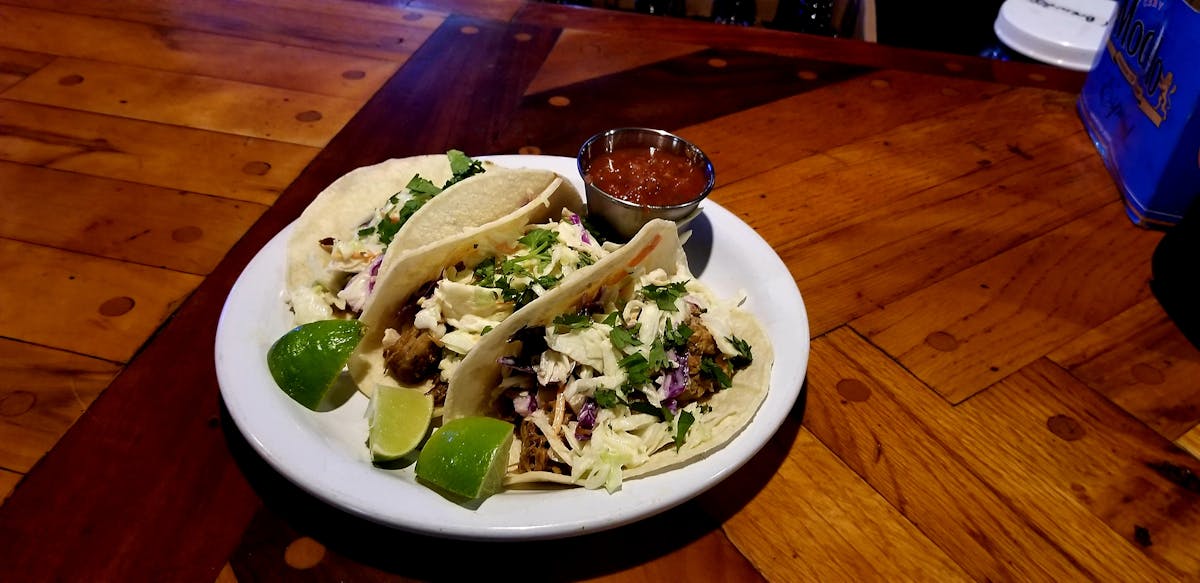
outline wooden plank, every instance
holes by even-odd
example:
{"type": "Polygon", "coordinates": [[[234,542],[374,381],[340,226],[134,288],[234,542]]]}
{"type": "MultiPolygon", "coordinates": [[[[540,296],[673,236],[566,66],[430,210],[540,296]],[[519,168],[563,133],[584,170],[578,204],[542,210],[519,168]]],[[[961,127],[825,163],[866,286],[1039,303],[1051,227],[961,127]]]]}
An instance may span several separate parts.
{"type": "Polygon", "coordinates": [[[724,519],[724,529],[728,537],[769,581],[970,581],[958,565],[812,435],[791,417],[762,451],[742,468],[702,497],[704,506],[724,519]]]}
{"type": "Polygon", "coordinates": [[[0,159],[19,163],[71,171],[78,173],[267,204],[272,203],[278,195],[312,159],[319,149],[308,147],[36,105],[0,99],[0,159]]]}
{"type": "Polygon", "coordinates": [[[1169,440],[1177,439],[1200,423],[1200,380],[1200,353],[1182,334],[1155,300],[1151,297],[1049,354],[1049,358],[1072,373],[1077,378],[1153,428],[1169,440]]]}
{"type": "Polygon", "coordinates": [[[361,100],[368,98],[399,66],[399,62],[336,54],[312,49],[131,22],[0,5],[0,19],[9,24],[3,46],[41,53],[115,63],[257,84],[311,93],[361,100]]]}
{"type": "Polygon", "coordinates": [[[0,378],[6,379],[0,390],[0,467],[23,473],[30,471],[90,405],[117,373],[119,366],[109,362],[5,339],[0,339],[0,378]]]}
{"type": "Polygon", "coordinates": [[[213,583],[237,583],[238,580],[230,564],[226,564],[221,570],[213,583]]]}
{"type": "Polygon", "coordinates": [[[1146,298],[1149,272],[1148,258],[1161,235],[1130,225],[1120,202],[1113,202],[1057,229],[973,267],[957,273],[853,321],[852,325],[952,403],[961,401],[1146,298]]]}
{"type": "Polygon", "coordinates": [[[1112,201],[1111,182],[1089,143],[1080,135],[1073,135],[1031,150],[1034,160],[982,167],[979,171],[940,184],[894,202],[883,200],[873,209],[864,209],[859,216],[847,217],[777,245],[777,250],[790,265],[801,289],[805,292],[812,334],[818,334],[961,271],[1112,201]]]}
{"type": "Polygon", "coordinates": [[[205,77],[201,77],[87,60],[60,58],[2,94],[3,98],[98,113],[317,147],[324,146],[358,109],[359,101],[205,77]]]}
{"type": "Polygon", "coordinates": [[[0,287],[0,336],[121,362],[129,359],[202,279],[198,276],[51,249],[0,238],[0,270],[11,284],[0,287]]]}
{"type": "Polygon", "coordinates": [[[0,570],[28,580],[214,580],[262,503],[249,482],[261,476],[245,473],[235,458],[260,460],[232,427],[221,428],[221,408],[212,359],[186,356],[212,354],[214,328],[230,288],[246,264],[277,231],[290,223],[325,185],[348,170],[390,157],[435,152],[457,145],[474,152],[486,141],[495,121],[509,118],[533,72],[525,74],[527,59],[542,58],[552,43],[552,35],[533,34],[532,41],[518,44],[512,36],[527,29],[455,18],[380,91],[330,148],[317,157],[207,278],[130,365],[123,371],[0,510],[0,548],[6,549],[0,570]],[[462,43],[462,26],[478,26],[476,42],[462,43]],[[162,371],[172,371],[169,390],[146,390],[163,385],[162,371]],[[137,541],[114,552],[111,541],[137,541]],[[179,538],[179,532],[200,532],[205,536],[179,538]],[[447,76],[445,70],[463,71],[461,75],[447,76]],[[398,135],[412,135],[412,140],[395,140],[398,135]]]}
{"type": "MultiPolygon", "coordinates": [[[[410,0],[408,3],[410,7],[416,7],[445,12],[477,18],[505,21],[511,20],[520,9],[528,3],[522,0],[410,0]]],[[[391,4],[390,0],[365,0],[380,4],[391,4]]],[[[276,2],[287,0],[271,0],[276,2]]]]}
{"type": "Polygon", "coordinates": [[[612,127],[637,126],[673,129],[699,123],[862,75],[866,69],[829,63],[786,58],[740,51],[707,49],[611,75],[556,88],[548,93],[528,95],[519,112],[510,122],[512,129],[497,145],[498,151],[515,152],[524,147],[535,146],[545,153],[574,156],[584,141],[593,134],[612,127]],[[818,77],[812,81],[800,77],[793,71],[815,71],[818,77]],[[580,123],[576,111],[602,112],[587,118],[587,123],[580,123]],[[675,95],[687,93],[691,99],[679,100],[675,95]],[[537,135],[536,143],[529,141],[537,135]]]}
{"type": "Polygon", "coordinates": [[[67,13],[88,15],[160,26],[214,33],[221,35],[317,49],[330,52],[404,62],[442,22],[444,15],[436,12],[370,5],[355,1],[247,2],[236,0],[173,0],[169,6],[155,0],[123,0],[117,3],[106,0],[6,0],[5,4],[16,4],[67,13]]]}
{"type": "Polygon", "coordinates": [[[1195,458],[1200,459],[1200,424],[1190,430],[1175,441],[1176,445],[1189,453],[1195,458]]]}
{"type": "Polygon", "coordinates": [[[699,23],[682,18],[667,18],[621,11],[588,9],[540,2],[529,2],[512,19],[517,22],[578,29],[608,34],[635,42],[650,37],[663,41],[701,44],[716,48],[733,48],[783,56],[821,60],[864,66],[930,73],[999,82],[1012,85],[1041,87],[1077,93],[1085,77],[1085,73],[1037,63],[1005,62],[986,58],[910,49],[842,38],[833,38],[768,29],[764,27],[746,27],[699,23]]]}
{"type": "Polygon", "coordinates": [[[0,161],[0,191],[10,193],[0,199],[0,237],[196,274],[208,273],[263,212],[264,206],[215,197],[87,176],[0,161]]]}
{"type": "MultiPolygon", "coordinates": [[[[1078,503],[1057,506],[1062,493],[1042,494],[1038,484],[1023,484],[1019,475],[998,483],[978,474],[972,459],[995,454],[961,447],[958,433],[971,431],[952,407],[845,326],[813,341],[807,382],[809,390],[805,426],[978,581],[1011,581],[1104,579],[1103,575],[1124,566],[1135,580],[1162,571],[1078,503]],[[1052,505],[1056,509],[1048,516],[1041,511],[1052,505]],[[1029,504],[1012,504],[1013,500],[1028,499],[1029,504]]],[[[973,432],[980,434],[1009,432],[1008,415],[993,420],[973,432]]]]}
{"type": "Polygon", "coordinates": [[[22,478],[22,474],[2,469],[0,469],[0,506],[6,501],[22,478]]]}
{"type": "Polygon", "coordinates": [[[28,52],[0,46],[0,93],[23,80],[53,60],[53,56],[28,52]]]}
{"type": "Polygon", "coordinates": [[[1041,359],[956,408],[961,417],[957,435],[973,461],[989,468],[978,470],[985,478],[995,480],[1001,473],[1032,487],[1039,482],[1075,499],[1141,552],[1185,578],[1192,579],[1200,572],[1200,548],[1195,543],[1195,534],[1200,526],[1200,486],[1196,482],[1200,462],[1175,446],[1046,359],[1041,359]],[[987,426],[986,438],[968,429],[987,426]]]}
{"type": "MultiPolygon", "coordinates": [[[[896,71],[876,71],[860,77],[813,89],[794,96],[680,129],[678,133],[702,147],[711,158],[717,173],[718,188],[799,159],[882,134],[899,126],[945,115],[953,109],[992,99],[1009,89],[1000,85],[964,80],[956,80],[896,71]]],[[[801,182],[792,184],[793,197],[806,199],[826,194],[801,182]]],[[[796,70],[797,77],[817,81],[820,75],[815,69],[796,70]]]]}
{"type": "Polygon", "coordinates": [[[503,544],[474,541],[453,541],[456,551],[473,559],[469,561],[447,561],[444,551],[447,540],[416,535],[376,525],[328,507],[290,487],[269,490],[274,504],[256,515],[229,561],[233,572],[242,581],[274,580],[280,572],[302,571],[314,581],[477,581],[495,577],[497,567],[516,556],[538,555],[537,572],[567,575],[570,581],[654,582],[668,580],[758,581],[763,579],[723,535],[718,524],[691,503],[626,527],[564,539],[503,544]],[[597,549],[605,549],[605,560],[578,560],[597,549]]]}
{"type": "Polygon", "coordinates": [[[583,81],[628,70],[701,50],[700,45],[661,42],[648,38],[636,44],[604,35],[565,29],[527,90],[526,95],[545,91],[583,81]]]}

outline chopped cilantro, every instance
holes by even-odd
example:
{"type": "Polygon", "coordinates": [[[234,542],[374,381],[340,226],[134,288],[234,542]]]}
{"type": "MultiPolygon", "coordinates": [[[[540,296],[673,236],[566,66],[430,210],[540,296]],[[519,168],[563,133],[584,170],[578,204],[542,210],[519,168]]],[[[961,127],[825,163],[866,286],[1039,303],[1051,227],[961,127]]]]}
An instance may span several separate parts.
{"type": "Polygon", "coordinates": [[[649,382],[650,378],[650,372],[649,363],[645,357],[639,353],[636,352],[621,359],[618,364],[624,369],[627,375],[626,387],[627,386],[636,388],[649,382]]]}
{"type": "Polygon", "coordinates": [[[675,447],[677,452],[681,448],[685,441],[687,432],[695,420],[693,415],[687,411],[681,411],[679,414],[679,419],[677,425],[677,429],[675,437],[675,447]]]}
{"type": "Polygon", "coordinates": [[[739,354],[731,359],[732,366],[736,369],[742,369],[749,365],[753,362],[753,358],[751,346],[744,340],[732,335],[726,338],[734,347],[739,354]]]}
{"type": "Polygon", "coordinates": [[[685,286],[685,282],[677,282],[661,286],[657,285],[649,285],[642,288],[641,291],[642,295],[648,299],[655,301],[657,305],[661,310],[671,312],[678,311],[675,304],[678,299],[687,293],[685,286]]]}
{"type": "Polygon", "coordinates": [[[494,287],[496,275],[496,261],[495,257],[489,257],[476,265],[473,270],[474,275],[481,287],[494,287]]]}
{"type": "Polygon", "coordinates": [[[616,326],[620,317],[620,313],[615,311],[606,316],[602,323],[611,326],[616,326]]]}
{"type": "MultiPolygon", "coordinates": [[[[424,195],[431,197],[443,191],[429,180],[424,178],[419,175],[415,175],[405,187],[415,195],[424,195]]],[[[398,202],[396,199],[391,202],[398,202]]]]}
{"type": "Polygon", "coordinates": [[[535,281],[538,285],[547,290],[556,286],[562,278],[558,276],[547,275],[536,278],[535,281]]]}
{"type": "Polygon", "coordinates": [[[612,408],[621,403],[620,399],[615,391],[610,389],[598,389],[594,392],[593,397],[598,405],[603,408],[612,408]]]}
{"type": "Polygon", "coordinates": [[[640,341],[636,338],[630,330],[620,326],[614,326],[610,332],[609,337],[614,347],[618,350],[624,350],[626,347],[639,345],[640,341]]]}
{"type": "Polygon", "coordinates": [[[681,324],[677,327],[673,328],[669,319],[667,319],[665,327],[663,340],[666,347],[671,348],[680,348],[685,347],[688,340],[693,333],[693,330],[685,324],[681,324]]]}
{"type": "Polygon", "coordinates": [[[492,330],[493,330],[493,326],[488,325],[490,326],[485,326],[481,331],[480,336],[485,335],[492,330]]]}
{"type": "Polygon", "coordinates": [[[526,246],[530,250],[530,254],[540,254],[548,250],[557,240],[557,233],[548,229],[542,229],[538,228],[530,231],[517,240],[526,246]]]}
{"type": "Polygon", "coordinates": [[[581,251],[578,255],[579,255],[579,260],[581,265],[585,266],[589,266],[594,264],[596,260],[592,255],[586,252],[581,251]]]}
{"type": "Polygon", "coordinates": [[[450,164],[453,177],[447,181],[443,187],[446,188],[468,177],[485,172],[482,162],[472,159],[459,150],[448,150],[447,154],[450,164]]]}
{"type": "Polygon", "coordinates": [[[563,314],[556,317],[552,322],[557,326],[565,327],[573,330],[585,328],[591,325],[592,321],[590,317],[584,314],[563,314]]]}
{"type": "Polygon", "coordinates": [[[660,339],[654,341],[652,345],[647,359],[649,370],[652,372],[660,371],[666,367],[668,362],[662,340],[660,339]]]}
{"type": "Polygon", "coordinates": [[[718,384],[719,390],[732,387],[732,380],[725,370],[710,357],[704,357],[701,359],[700,374],[714,379],[718,384]]]}
{"type": "Polygon", "coordinates": [[[653,415],[661,419],[665,418],[669,419],[670,411],[665,408],[656,407],[645,401],[634,401],[628,404],[631,411],[653,415]]]}
{"type": "Polygon", "coordinates": [[[372,234],[376,231],[376,227],[369,227],[361,229],[356,233],[359,238],[363,238],[368,236],[372,234]]]}

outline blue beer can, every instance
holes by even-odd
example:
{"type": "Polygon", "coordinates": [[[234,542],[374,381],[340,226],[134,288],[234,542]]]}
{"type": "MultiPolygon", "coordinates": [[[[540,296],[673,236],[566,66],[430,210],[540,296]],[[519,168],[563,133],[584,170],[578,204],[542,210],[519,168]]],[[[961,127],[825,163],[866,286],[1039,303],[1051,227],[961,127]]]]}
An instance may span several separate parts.
{"type": "Polygon", "coordinates": [[[1080,95],[1078,109],[1085,126],[1123,196],[1130,219],[1140,226],[1168,226],[1177,223],[1200,190],[1200,121],[1196,115],[1200,105],[1200,0],[1122,0],[1080,95]]]}

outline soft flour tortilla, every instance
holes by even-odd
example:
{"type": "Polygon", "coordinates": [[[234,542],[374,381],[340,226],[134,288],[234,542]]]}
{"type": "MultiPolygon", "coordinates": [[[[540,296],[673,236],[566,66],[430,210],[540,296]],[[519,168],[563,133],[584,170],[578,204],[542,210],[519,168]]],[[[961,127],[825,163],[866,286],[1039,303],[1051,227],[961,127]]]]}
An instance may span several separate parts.
{"type": "MultiPolygon", "coordinates": [[[[594,298],[602,288],[621,284],[626,277],[660,268],[671,274],[687,268],[675,223],[657,220],[651,222],[623,247],[596,263],[587,277],[573,277],[542,298],[536,305],[532,303],[488,333],[460,363],[450,384],[443,412],[445,421],[466,416],[493,415],[502,373],[499,358],[513,355],[518,348],[507,340],[524,327],[543,327],[550,324],[558,314],[574,313],[590,298],[594,298]]],[[[766,397],[773,360],[773,350],[765,328],[752,314],[740,309],[731,311],[732,333],[751,344],[754,356],[752,364],[733,375],[733,386],[714,394],[707,402],[713,411],[705,417],[711,432],[706,440],[689,440],[677,451],[672,447],[654,453],[646,464],[623,470],[623,476],[628,478],[683,464],[725,444],[749,423],[766,397]]],[[[508,475],[507,483],[542,482],[572,483],[571,477],[547,472],[528,472],[508,475]]]]}
{"type": "MultiPolygon", "coordinates": [[[[365,335],[348,362],[349,372],[361,392],[369,396],[378,384],[404,385],[387,374],[382,345],[384,332],[391,317],[426,283],[440,278],[443,270],[480,251],[509,246],[524,234],[525,226],[560,219],[564,208],[577,213],[582,211],[582,197],[570,183],[552,172],[537,170],[490,171],[478,177],[493,177],[489,181],[477,183],[482,191],[485,184],[490,196],[476,198],[476,204],[515,209],[475,227],[465,229],[458,227],[458,235],[440,238],[407,253],[392,255],[390,249],[378,276],[374,295],[368,301],[359,319],[366,325],[365,335]]],[[[441,219],[452,214],[458,222],[477,221],[489,213],[461,206],[457,198],[451,208],[434,207],[433,211],[441,219]]],[[[428,390],[433,383],[425,383],[416,389],[428,390]]],[[[444,202],[439,195],[430,202],[444,202]]],[[[535,305],[542,297],[522,309],[535,305]]]]}
{"type": "MultiPolygon", "coordinates": [[[[403,190],[412,178],[418,174],[439,186],[451,178],[452,172],[447,155],[427,155],[390,160],[374,165],[356,169],[334,181],[313,200],[297,220],[287,247],[287,290],[292,304],[300,309],[295,320],[297,324],[333,316],[302,307],[323,304],[313,288],[318,285],[336,292],[346,274],[329,270],[330,254],[320,246],[320,241],[329,237],[341,240],[349,239],[374,210],[384,205],[391,196],[403,190]]],[[[412,224],[411,219],[398,237],[412,224]]]]}

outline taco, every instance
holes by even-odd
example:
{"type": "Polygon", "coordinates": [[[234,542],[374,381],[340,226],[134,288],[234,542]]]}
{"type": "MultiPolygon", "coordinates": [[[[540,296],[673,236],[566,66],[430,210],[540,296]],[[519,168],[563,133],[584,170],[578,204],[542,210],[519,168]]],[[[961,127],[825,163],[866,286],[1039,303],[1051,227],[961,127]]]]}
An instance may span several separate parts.
{"type": "Polygon", "coordinates": [[[453,149],[445,155],[431,155],[397,159],[354,170],[325,188],[298,218],[287,248],[287,289],[296,324],[340,317],[356,317],[367,303],[379,274],[404,253],[500,218],[517,210],[557,178],[554,173],[540,170],[510,169],[475,160],[453,149]]]}
{"type": "Polygon", "coordinates": [[[363,338],[347,364],[351,375],[360,390],[369,396],[380,383],[432,391],[438,408],[457,364],[488,332],[515,313],[536,302],[554,288],[601,260],[615,246],[601,243],[590,235],[579,216],[583,201],[573,185],[557,177],[545,189],[517,211],[486,224],[402,255],[381,270],[374,293],[359,318],[367,327],[363,338]]]}
{"type": "Polygon", "coordinates": [[[772,347],[761,323],[740,305],[742,298],[719,299],[690,273],[674,223],[656,219],[585,277],[572,278],[536,305],[496,326],[460,364],[450,384],[443,412],[444,420],[481,415],[513,420],[517,433],[505,483],[550,482],[616,490],[624,479],[682,464],[725,444],[749,423],[766,396],[773,359],[772,347]]]}

